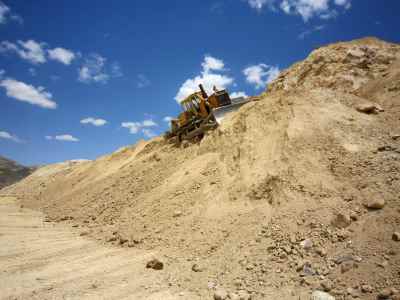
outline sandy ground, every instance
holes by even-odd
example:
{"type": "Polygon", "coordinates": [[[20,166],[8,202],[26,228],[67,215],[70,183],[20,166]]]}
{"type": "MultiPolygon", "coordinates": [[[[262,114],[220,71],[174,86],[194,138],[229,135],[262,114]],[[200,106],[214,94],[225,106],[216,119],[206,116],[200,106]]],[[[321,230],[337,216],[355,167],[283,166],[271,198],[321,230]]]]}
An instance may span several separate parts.
{"type": "Polygon", "coordinates": [[[63,225],[44,222],[42,213],[23,208],[17,205],[12,197],[0,197],[0,299],[176,299],[182,296],[174,296],[161,287],[164,285],[163,271],[146,270],[144,266],[154,253],[104,246],[80,236],[69,228],[63,225]]]}

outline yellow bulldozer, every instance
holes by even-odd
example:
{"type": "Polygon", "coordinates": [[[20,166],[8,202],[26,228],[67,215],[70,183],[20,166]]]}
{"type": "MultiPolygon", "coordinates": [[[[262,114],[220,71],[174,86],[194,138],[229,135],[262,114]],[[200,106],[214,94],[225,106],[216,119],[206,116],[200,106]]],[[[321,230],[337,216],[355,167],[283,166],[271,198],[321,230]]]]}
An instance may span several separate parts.
{"type": "Polygon", "coordinates": [[[216,128],[223,118],[226,113],[236,110],[243,104],[248,102],[248,100],[242,97],[231,99],[226,89],[218,90],[214,87],[213,89],[214,93],[209,97],[204,88],[200,83],[199,88],[200,90],[190,95],[181,102],[182,113],[179,114],[178,118],[171,120],[170,129],[166,134],[166,138],[176,138],[178,143],[184,140],[191,140],[196,138],[201,139],[206,131],[216,128]]]}

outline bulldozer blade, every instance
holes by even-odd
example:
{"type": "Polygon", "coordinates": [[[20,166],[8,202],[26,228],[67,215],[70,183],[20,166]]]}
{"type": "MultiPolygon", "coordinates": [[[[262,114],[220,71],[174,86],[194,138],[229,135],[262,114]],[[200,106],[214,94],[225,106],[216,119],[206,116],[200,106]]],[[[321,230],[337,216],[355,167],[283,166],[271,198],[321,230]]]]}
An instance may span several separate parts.
{"type": "Polygon", "coordinates": [[[226,115],[232,112],[236,111],[243,105],[249,102],[249,98],[240,97],[239,98],[235,98],[231,100],[233,102],[229,105],[220,107],[213,110],[213,114],[218,124],[221,124],[222,120],[226,117],[226,115]]]}

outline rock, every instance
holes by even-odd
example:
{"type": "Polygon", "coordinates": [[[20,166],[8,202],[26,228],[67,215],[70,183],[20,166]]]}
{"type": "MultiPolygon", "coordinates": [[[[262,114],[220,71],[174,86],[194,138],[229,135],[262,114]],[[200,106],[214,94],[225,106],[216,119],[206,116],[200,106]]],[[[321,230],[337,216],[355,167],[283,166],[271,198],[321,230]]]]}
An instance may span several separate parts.
{"type": "Polygon", "coordinates": [[[214,300],[223,300],[227,299],[228,295],[226,291],[227,290],[225,290],[221,288],[217,289],[214,293],[214,300]]]}
{"type": "Polygon", "coordinates": [[[344,228],[348,227],[351,223],[351,219],[349,215],[343,213],[339,213],[332,219],[331,224],[336,227],[339,228],[344,228]]]}
{"type": "Polygon", "coordinates": [[[374,290],[373,289],[370,285],[365,285],[367,284],[361,286],[361,291],[364,293],[370,293],[374,290]]]}
{"type": "Polygon", "coordinates": [[[238,295],[235,293],[229,293],[228,298],[231,300],[240,300],[239,295],[238,295]]]}
{"type": "Polygon", "coordinates": [[[346,293],[347,291],[347,294],[354,298],[358,298],[360,296],[358,290],[353,288],[347,288],[346,293]]]}
{"type": "Polygon", "coordinates": [[[180,217],[182,214],[182,212],[178,210],[174,212],[173,215],[174,218],[180,217]]]}
{"type": "Polygon", "coordinates": [[[364,204],[367,208],[374,209],[382,209],[385,205],[385,200],[382,198],[377,198],[373,199],[370,199],[364,202],[364,204]]]}
{"type": "Polygon", "coordinates": [[[325,257],[327,255],[327,251],[323,248],[317,248],[316,251],[316,253],[322,257],[325,257]]]}
{"type": "Polygon", "coordinates": [[[89,232],[87,231],[82,231],[80,234],[80,236],[85,236],[89,235],[89,232]]]}
{"type": "Polygon", "coordinates": [[[157,259],[153,259],[146,264],[146,268],[150,268],[156,270],[162,270],[164,266],[162,262],[157,259]]]}
{"type": "Polygon", "coordinates": [[[112,236],[108,238],[105,240],[108,242],[113,242],[117,240],[117,237],[116,236],[112,236]]]}
{"type": "Polygon", "coordinates": [[[313,247],[313,243],[311,239],[307,239],[303,240],[301,243],[300,241],[300,245],[303,249],[308,250],[309,250],[313,247]]]}
{"type": "Polygon", "coordinates": [[[335,297],[334,297],[329,294],[325,292],[319,291],[314,291],[311,296],[311,300],[335,300],[335,297]]]}
{"type": "Polygon", "coordinates": [[[377,298],[377,299],[381,300],[385,299],[389,299],[391,297],[392,293],[391,289],[387,288],[382,290],[378,293],[377,298]]]}
{"type": "Polygon", "coordinates": [[[374,114],[379,112],[377,111],[379,111],[376,105],[372,103],[361,103],[356,106],[356,110],[363,113],[369,114],[374,113],[374,114]]]}
{"type": "Polygon", "coordinates": [[[326,292],[328,292],[332,290],[334,286],[332,281],[328,279],[326,279],[322,281],[321,284],[322,289],[326,292]]]}
{"type": "Polygon", "coordinates": [[[238,292],[239,300],[251,300],[251,296],[248,292],[244,290],[241,290],[238,292]]]}
{"type": "Polygon", "coordinates": [[[393,241],[399,242],[400,240],[400,232],[394,232],[392,235],[392,240],[395,240],[393,241]]]}
{"type": "Polygon", "coordinates": [[[395,140],[400,139],[400,133],[395,133],[397,134],[392,134],[391,137],[394,141],[395,140]]]}
{"type": "Polygon", "coordinates": [[[341,273],[344,273],[350,270],[354,267],[354,262],[352,261],[346,261],[341,264],[341,273]]]}
{"type": "Polygon", "coordinates": [[[205,269],[197,264],[193,264],[192,267],[192,271],[197,272],[201,272],[205,269]]]}

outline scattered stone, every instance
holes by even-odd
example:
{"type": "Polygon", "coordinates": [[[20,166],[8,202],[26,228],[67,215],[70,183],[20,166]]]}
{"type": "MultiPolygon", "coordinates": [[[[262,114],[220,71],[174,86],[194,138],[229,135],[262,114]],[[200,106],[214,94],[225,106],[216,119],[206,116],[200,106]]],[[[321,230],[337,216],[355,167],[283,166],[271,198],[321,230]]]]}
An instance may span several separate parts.
{"type": "Polygon", "coordinates": [[[381,300],[385,299],[389,299],[390,298],[392,294],[392,290],[388,288],[382,290],[378,293],[377,298],[377,299],[381,300]]]}
{"type": "Polygon", "coordinates": [[[227,290],[225,290],[221,288],[217,289],[214,293],[214,300],[223,300],[227,299],[228,295],[226,291],[227,290]]]}
{"type": "Polygon", "coordinates": [[[117,237],[115,236],[110,236],[112,237],[108,237],[106,240],[106,242],[113,242],[117,240],[117,237]]]}
{"type": "Polygon", "coordinates": [[[128,242],[128,239],[127,239],[123,237],[119,237],[119,241],[120,245],[122,245],[128,242]]]}
{"type": "Polygon", "coordinates": [[[347,294],[354,298],[358,298],[360,296],[358,290],[354,288],[349,287],[349,289],[348,287],[346,291],[347,293],[347,294]]]}
{"type": "Polygon", "coordinates": [[[235,293],[229,293],[228,298],[231,300],[240,300],[239,295],[238,295],[235,293]]]}
{"type": "Polygon", "coordinates": [[[197,264],[193,264],[192,267],[192,271],[196,272],[200,272],[204,271],[204,268],[200,266],[197,264]]]}
{"type": "Polygon", "coordinates": [[[370,285],[364,284],[366,285],[362,285],[361,287],[361,291],[364,293],[370,293],[374,290],[373,289],[370,285]]]}
{"type": "Polygon", "coordinates": [[[178,210],[174,212],[173,215],[174,218],[180,217],[182,214],[182,212],[178,210]]]}
{"type": "Polygon", "coordinates": [[[354,262],[352,261],[346,261],[341,264],[341,273],[344,273],[350,270],[354,267],[354,262]]]}
{"type": "Polygon", "coordinates": [[[327,253],[325,249],[323,248],[319,248],[315,249],[315,252],[320,256],[325,257],[327,253]]]}
{"type": "Polygon", "coordinates": [[[400,232],[394,232],[392,236],[392,240],[397,241],[395,242],[399,242],[400,240],[400,232]]]}
{"type": "Polygon", "coordinates": [[[89,232],[88,231],[84,231],[80,233],[80,236],[85,236],[89,235],[89,232]]]}
{"type": "Polygon", "coordinates": [[[303,240],[301,243],[300,241],[300,245],[303,249],[308,250],[309,250],[313,247],[313,243],[311,239],[307,239],[303,240]]]}
{"type": "Polygon", "coordinates": [[[164,264],[162,262],[157,259],[153,259],[146,264],[146,268],[150,268],[156,270],[162,270],[164,266],[164,264]]]}
{"type": "Polygon", "coordinates": [[[369,114],[374,113],[375,115],[379,111],[375,104],[371,103],[361,103],[356,106],[356,110],[363,113],[369,114]]]}
{"type": "Polygon", "coordinates": [[[350,215],[351,220],[356,221],[358,220],[358,214],[355,212],[351,212],[350,215]]]}
{"type": "Polygon", "coordinates": [[[394,141],[395,140],[400,139],[400,133],[395,133],[397,134],[392,134],[391,137],[394,141]]]}
{"type": "Polygon", "coordinates": [[[335,300],[335,297],[334,297],[329,294],[325,292],[319,291],[314,291],[311,296],[311,300],[335,300]]]}
{"type": "Polygon", "coordinates": [[[385,200],[382,198],[376,198],[374,199],[370,199],[365,202],[364,201],[364,205],[368,208],[373,209],[382,209],[385,205],[385,200]]]}
{"type": "Polygon", "coordinates": [[[326,292],[328,292],[332,290],[334,286],[332,281],[328,279],[326,279],[322,281],[321,284],[322,289],[326,292]]]}
{"type": "Polygon", "coordinates": [[[251,296],[248,292],[244,290],[241,290],[238,292],[239,300],[251,300],[251,296]]]}
{"type": "Polygon", "coordinates": [[[348,227],[351,223],[351,219],[349,215],[342,213],[340,213],[336,215],[331,222],[332,225],[338,228],[344,228],[348,227]]]}

